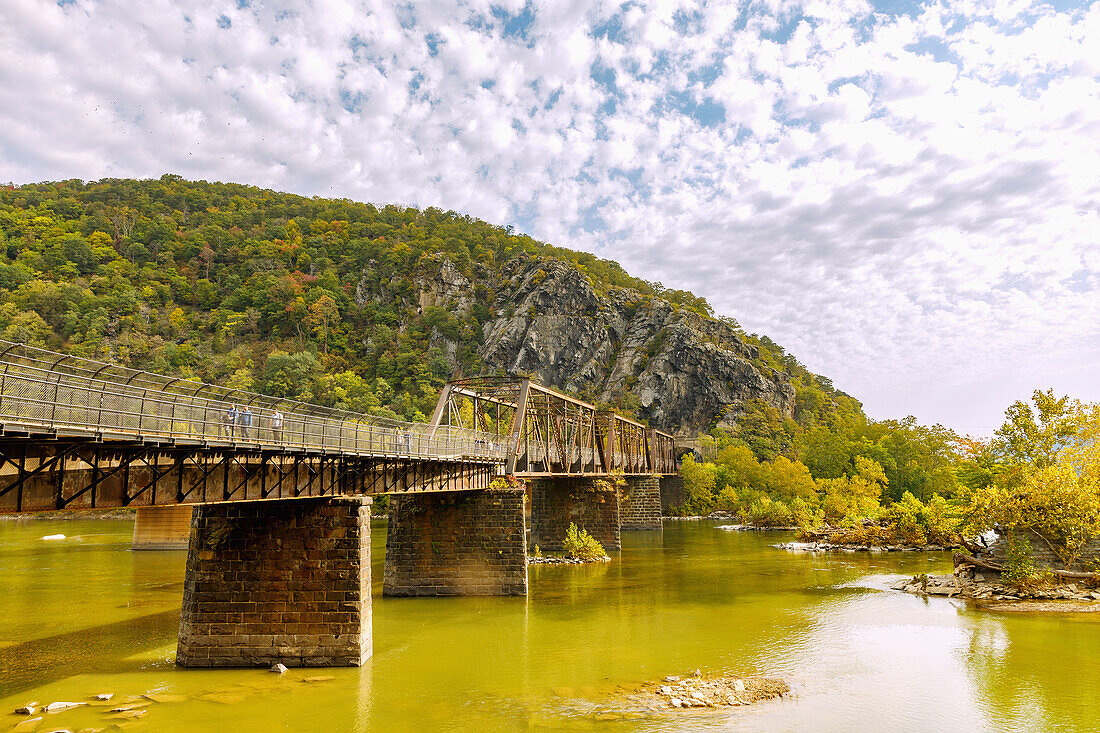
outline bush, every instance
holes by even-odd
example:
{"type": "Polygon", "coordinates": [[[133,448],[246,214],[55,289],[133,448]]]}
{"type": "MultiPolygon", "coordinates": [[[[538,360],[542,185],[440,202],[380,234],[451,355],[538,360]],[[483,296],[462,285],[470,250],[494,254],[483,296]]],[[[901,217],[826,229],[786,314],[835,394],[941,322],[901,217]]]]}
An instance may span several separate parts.
{"type": "Polygon", "coordinates": [[[765,495],[751,505],[748,511],[748,523],[760,527],[788,527],[793,525],[795,520],[792,511],[785,502],[772,500],[765,495]]]}
{"type": "Polygon", "coordinates": [[[570,557],[582,560],[594,560],[604,558],[607,554],[602,545],[585,530],[577,527],[575,523],[570,523],[563,544],[563,553],[566,557],[570,557]]]}
{"type": "Polygon", "coordinates": [[[1007,539],[1005,570],[1001,576],[1001,580],[1022,590],[1032,590],[1042,586],[1051,584],[1054,576],[1047,570],[1040,570],[1035,567],[1032,555],[1032,547],[1030,541],[1025,537],[1016,533],[1009,533],[1007,539]]]}
{"type": "Polygon", "coordinates": [[[715,502],[715,509],[728,512],[738,512],[741,506],[741,502],[737,492],[732,486],[727,486],[718,493],[715,502]]]}

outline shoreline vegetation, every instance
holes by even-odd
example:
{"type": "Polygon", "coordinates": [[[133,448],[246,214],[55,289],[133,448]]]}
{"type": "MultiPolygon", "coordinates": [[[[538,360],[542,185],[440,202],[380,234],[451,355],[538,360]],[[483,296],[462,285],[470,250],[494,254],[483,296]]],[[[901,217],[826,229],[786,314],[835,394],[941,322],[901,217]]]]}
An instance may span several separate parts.
{"type": "Polygon", "coordinates": [[[26,520],[30,521],[53,520],[133,520],[136,516],[137,507],[119,507],[121,508],[99,509],[63,510],[40,512],[0,513],[0,521],[9,521],[26,520]]]}
{"type": "Polygon", "coordinates": [[[750,415],[731,429],[715,428],[707,437],[711,460],[697,462],[691,454],[683,460],[684,497],[678,513],[703,516],[717,509],[744,526],[798,528],[798,541],[780,547],[803,551],[870,551],[959,550],[955,560],[982,573],[994,573],[1007,585],[1023,592],[1073,581],[1100,586],[1100,406],[1053,394],[1053,390],[1035,390],[1028,401],[1017,401],[1006,409],[1004,422],[986,442],[958,435],[941,427],[923,428],[913,420],[874,422],[856,412],[826,425],[804,425],[797,421],[773,423],[750,415]],[[993,530],[1001,537],[992,547],[983,543],[993,530]]]}

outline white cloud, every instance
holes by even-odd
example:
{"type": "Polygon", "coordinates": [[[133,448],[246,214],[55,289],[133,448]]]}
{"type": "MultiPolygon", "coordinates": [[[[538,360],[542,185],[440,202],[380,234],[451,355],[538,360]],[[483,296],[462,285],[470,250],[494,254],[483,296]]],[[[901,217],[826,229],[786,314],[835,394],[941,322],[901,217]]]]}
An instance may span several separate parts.
{"type": "Polygon", "coordinates": [[[0,177],[18,182],[76,177],[181,175],[252,183],[290,191],[455,209],[525,230],[546,241],[618,258],[639,276],[693,289],[751,329],[765,332],[864,401],[874,416],[916,415],[957,425],[991,425],[1007,402],[1045,384],[1100,400],[1100,245],[1100,2],[1064,11],[1030,0],[928,4],[912,15],[893,14],[863,2],[756,2],[743,19],[733,3],[557,1],[537,7],[522,34],[509,34],[494,10],[520,15],[526,4],[326,2],[242,7],[164,0],[128,5],[82,0],[60,6],[28,0],[6,0],[0,14],[0,177]]]}

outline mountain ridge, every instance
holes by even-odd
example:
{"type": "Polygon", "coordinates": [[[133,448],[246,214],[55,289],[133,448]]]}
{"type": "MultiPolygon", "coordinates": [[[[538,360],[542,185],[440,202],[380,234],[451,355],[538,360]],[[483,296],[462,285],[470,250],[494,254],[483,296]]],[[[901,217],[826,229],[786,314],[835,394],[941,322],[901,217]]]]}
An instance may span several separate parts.
{"type": "Polygon", "coordinates": [[[661,428],[689,434],[717,426],[733,429],[744,414],[766,412],[773,421],[822,422],[838,409],[860,411],[858,403],[806,368],[767,337],[747,334],[730,318],[716,318],[705,299],[632,276],[614,261],[556,247],[458,213],[364,204],[343,199],[309,198],[236,184],[206,183],[170,175],[148,180],[61,181],[0,189],[0,335],[135,366],[375,413],[423,419],[443,381],[455,374],[499,373],[524,374],[597,403],[626,411],[661,428]]]}

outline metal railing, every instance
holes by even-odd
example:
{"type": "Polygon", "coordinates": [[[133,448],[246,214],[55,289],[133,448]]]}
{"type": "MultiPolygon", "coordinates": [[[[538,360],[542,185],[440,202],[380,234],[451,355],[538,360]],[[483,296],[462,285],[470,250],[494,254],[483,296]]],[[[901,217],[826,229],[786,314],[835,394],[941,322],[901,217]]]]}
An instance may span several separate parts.
{"type": "Polygon", "coordinates": [[[39,432],[87,434],[103,438],[167,439],[244,446],[257,446],[398,457],[503,460],[506,449],[498,435],[461,428],[397,421],[140,371],[0,340],[0,424],[6,432],[16,429],[39,432]],[[278,425],[275,413],[282,413],[282,425],[278,425]]]}

